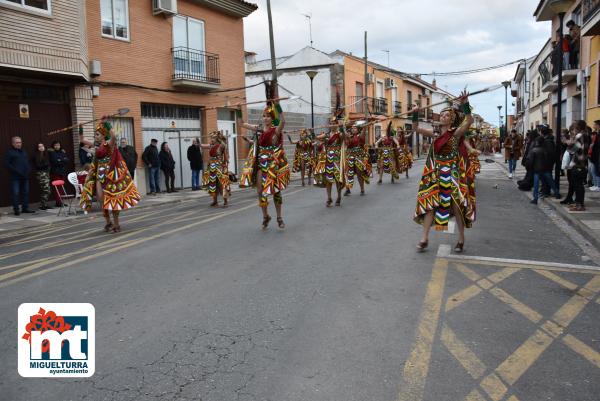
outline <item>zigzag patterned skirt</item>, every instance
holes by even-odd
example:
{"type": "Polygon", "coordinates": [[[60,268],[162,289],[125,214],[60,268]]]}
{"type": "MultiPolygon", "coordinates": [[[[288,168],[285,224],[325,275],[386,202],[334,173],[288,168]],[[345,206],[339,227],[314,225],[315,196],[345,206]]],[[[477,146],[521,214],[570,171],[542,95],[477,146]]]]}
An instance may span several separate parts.
{"type": "Polygon", "coordinates": [[[224,198],[229,198],[230,184],[229,175],[223,171],[222,164],[222,159],[215,157],[209,160],[208,167],[203,176],[203,186],[205,186],[207,191],[211,196],[215,196],[217,194],[222,194],[224,198]]]}
{"type": "Polygon", "coordinates": [[[310,169],[314,168],[315,161],[310,151],[296,149],[294,156],[293,168],[293,172],[300,172],[301,170],[302,162],[304,162],[305,168],[307,172],[310,169]]]}
{"type": "Polygon", "coordinates": [[[395,153],[393,148],[385,147],[379,149],[378,166],[379,173],[384,172],[382,173],[390,174],[394,179],[398,179],[399,177],[397,170],[397,162],[395,153]]]}
{"type": "Polygon", "coordinates": [[[342,184],[344,180],[341,169],[341,146],[328,146],[326,149],[326,159],[324,175],[323,174],[324,182],[327,183],[334,184],[335,182],[342,184]]]}
{"type": "Polygon", "coordinates": [[[449,218],[453,214],[452,203],[458,205],[462,216],[454,216],[463,220],[465,227],[470,228],[475,218],[473,205],[469,198],[469,188],[466,178],[466,172],[464,160],[459,157],[446,159],[442,158],[434,159],[430,153],[425,165],[422,178],[420,182],[414,219],[417,223],[422,224],[425,216],[429,211],[434,211],[434,224],[436,230],[447,230],[449,218]]]}
{"type": "Polygon", "coordinates": [[[346,188],[351,189],[353,188],[355,176],[360,176],[366,184],[369,184],[369,179],[372,167],[369,161],[368,154],[362,146],[348,149],[346,164],[346,188]]]}
{"type": "Polygon", "coordinates": [[[324,179],[326,160],[327,159],[325,151],[322,151],[318,153],[316,162],[313,174],[314,185],[320,187],[325,187],[324,179]]]}

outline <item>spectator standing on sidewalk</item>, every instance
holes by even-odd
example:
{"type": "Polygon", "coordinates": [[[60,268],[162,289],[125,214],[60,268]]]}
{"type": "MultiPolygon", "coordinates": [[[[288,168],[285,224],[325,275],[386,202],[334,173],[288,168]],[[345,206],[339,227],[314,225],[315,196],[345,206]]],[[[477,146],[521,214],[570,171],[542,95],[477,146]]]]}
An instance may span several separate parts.
{"type": "Polygon", "coordinates": [[[53,209],[47,203],[51,190],[49,170],[50,169],[49,156],[44,144],[42,143],[38,143],[34,159],[33,159],[36,172],[36,177],[38,182],[40,193],[40,210],[44,210],[53,209]]]}
{"type": "Polygon", "coordinates": [[[200,146],[200,142],[198,138],[194,138],[192,144],[187,151],[187,157],[190,164],[191,169],[192,173],[192,191],[200,190],[200,177],[203,170],[203,163],[202,152],[200,146]]]}
{"type": "Polygon", "coordinates": [[[35,213],[29,210],[29,174],[31,170],[29,160],[26,153],[22,148],[22,141],[20,137],[16,136],[11,138],[11,147],[6,153],[4,162],[6,167],[9,171],[10,179],[10,188],[14,213],[17,217],[21,213],[35,213]],[[21,210],[19,210],[19,203],[21,206],[21,210]]]}
{"type": "Polygon", "coordinates": [[[519,189],[525,191],[530,191],[533,187],[533,171],[530,166],[527,160],[531,157],[531,153],[534,147],[535,141],[538,136],[539,136],[536,130],[529,130],[527,133],[525,143],[525,147],[521,164],[526,169],[526,173],[525,177],[517,182],[519,189]]]}
{"type": "MultiPolygon", "coordinates": [[[[64,149],[62,149],[60,141],[55,141],[52,143],[52,147],[49,151],[50,171],[50,181],[61,180],[66,182],[67,170],[67,164],[69,163],[69,159],[64,149]]],[[[57,207],[62,207],[62,202],[60,196],[55,189],[54,194],[57,207]]]]}
{"type": "Polygon", "coordinates": [[[593,180],[593,186],[588,189],[593,192],[600,192],[600,120],[595,120],[593,126],[593,130],[591,136],[591,141],[590,146],[588,152],[588,166],[591,171],[592,176],[593,180]]]}
{"type": "Polygon", "coordinates": [[[120,143],[119,150],[126,164],[132,179],[134,179],[136,166],[137,165],[138,155],[134,147],[128,144],[127,139],[124,137],[120,139],[120,143]]]}
{"type": "Polygon", "coordinates": [[[517,166],[517,161],[521,158],[522,144],[521,139],[517,133],[517,132],[514,128],[506,139],[504,143],[505,153],[505,157],[508,161],[509,167],[509,178],[512,179],[517,166]]]}
{"type": "Polygon", "coordinates": [[[165,176],[165,183],[168,193],[177,192],[174,187],[175,177],[175,162],[167,142],[163,142],[161,145],[161,149],[159,155],[161,169],[165,176]]]}
{"type": "Polygon", "coordinates": [[[585,211],[584,203],[585,193],[585,183],[587,175],[587,154],[584,142],[584,133],[578,133],[573,141],[569,141],[567,150],[570,155],[569,168],[571,172],[573,187],[575,194],[575,204],[570,207],[570,211],[585,211]]]}
{"type": "Polygon", "coordinates": [[[82,166],[87,164],[91,164],[93,157],[95,151],[94,148],[87,146],[83,143],[80,143],[79,148],[79,155],[78,153],[80,163],[82,166]]]}
{"type": "MultiPolygon", "coordinates": [[[[556,160],[556,148],[554,136],[551,128],[546,124],[538,126],[538,130],[539,134],[543,137],[544,141],[543,145],[545,150],[546,157],[545,158],[545,164],[546,168],[545,171],[550,174],[551,179],[552,178],[552,174],[556,160]]],[[[546,181],[542,181],[542,188],[541,192],[543,197],[550,195],[550,188],[547,184],[546,181]]]]}
{"type": "Polygon", "coordinates": [[[540,180],[545,182],[554,191],[554,195],[558,200],[560,197],[560,193],[553,180],[551,173],[547,170],[548,162],[547,160],[549,156],[545,148],[545,138],[542,136],[537,138],[534,147],[528,160],[531,169],[533,170],[534,176],[533,197],[532,204],[537,204],[539,197],[539,186],[540,180]]]}
{"type": "Polygon", "coordinates": [[[150,191],[150,195],[154,195],[160,192],[159,175],[160,169],[160,165],[159,152],[157,146],[158,141],[155,139],[151,139],[151,144],[146,147],[142,155],[142,159],[148,168],[149,172],[150,191]]]}

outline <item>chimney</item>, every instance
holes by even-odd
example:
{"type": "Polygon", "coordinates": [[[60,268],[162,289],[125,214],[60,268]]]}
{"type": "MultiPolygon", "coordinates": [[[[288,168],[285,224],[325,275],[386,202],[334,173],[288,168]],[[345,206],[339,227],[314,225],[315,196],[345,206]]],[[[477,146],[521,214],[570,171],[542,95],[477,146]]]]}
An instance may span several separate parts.
{"type": "Polygon", "coordinates": [[[435,77],[432,82],[432,86],[436,89],[437,89],[437,83],[435,77]]]}

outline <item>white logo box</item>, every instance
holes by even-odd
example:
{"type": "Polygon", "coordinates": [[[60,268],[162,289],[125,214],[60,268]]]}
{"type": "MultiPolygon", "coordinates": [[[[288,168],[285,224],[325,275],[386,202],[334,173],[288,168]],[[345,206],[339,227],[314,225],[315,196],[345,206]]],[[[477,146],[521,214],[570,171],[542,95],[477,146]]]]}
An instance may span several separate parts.
{"type": "Polygon", "coordinates": [[[54,378],[77,377],[91,377],[95,370],[95,309],[93,305],[88,303],[22,303],[18,309],[18,373],[23,377],[45,377],[54,378]],[[36,331],[31,331],[30,341],[22,337],[27,333],[27,326],[30,322],[32,316],[39,314],[41,308],[47,314],[54,312],[57,317],[64,317],[67,323],[72,322],[70,330],[64,330],[61,334],[58,330],[36,331]],[[48,359],[42,359],[41,345],[44,340],[49,340],[48,359]],[[83,351],[83,340],[87,340],[87,353],[83,351]],[[68,349],[64,349],[60,344],[64,341],[68,342],[68,349]],[[87,330],[81,327],[87,319],[87,330]],[[67,359],[62,359],[61,354],[67,354],[67,359]]]}

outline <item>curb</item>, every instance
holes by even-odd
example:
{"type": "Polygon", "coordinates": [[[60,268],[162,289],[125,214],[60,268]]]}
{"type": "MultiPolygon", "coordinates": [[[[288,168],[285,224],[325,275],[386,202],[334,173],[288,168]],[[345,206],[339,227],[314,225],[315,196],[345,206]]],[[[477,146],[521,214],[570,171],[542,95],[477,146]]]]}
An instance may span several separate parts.
{"type": "MultiPolygon", "coordinates": [[[[554,211],[565,221],[588,241],[597,249],[600,250],[600,239],[584,224],[579,220],[570,214],[562,207],[549,200],[544,199],[540,199],[543,203],[545,205],[549,207],[554,211]]],[[[499,165],[506,171],[508,171],[504,164],[497,161],[494,162],[499,165]]],[[[517,186],[516,181],[512,180],[516,187],[517,186]]],[[[520,192],[529,193],[529,191],[519,191],[520,192]]]]}

